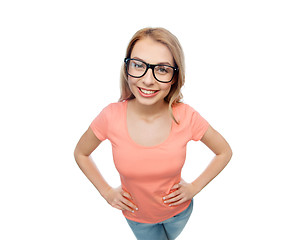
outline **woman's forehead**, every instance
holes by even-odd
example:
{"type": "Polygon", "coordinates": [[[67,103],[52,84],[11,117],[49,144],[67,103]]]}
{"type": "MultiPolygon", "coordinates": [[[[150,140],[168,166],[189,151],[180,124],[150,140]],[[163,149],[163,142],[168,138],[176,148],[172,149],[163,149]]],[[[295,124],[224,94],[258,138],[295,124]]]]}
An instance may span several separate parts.
{"type": "Polygon", "coordinates": [[[162,63],[166,62],[172,64],[174,63],[172,54],[171,53],[168,47],[164,44],[156,41],[148,37],[137,41],[135,44],[131,53],[131,58],[138,58],[151,64],[155,64],[162,63]]]}

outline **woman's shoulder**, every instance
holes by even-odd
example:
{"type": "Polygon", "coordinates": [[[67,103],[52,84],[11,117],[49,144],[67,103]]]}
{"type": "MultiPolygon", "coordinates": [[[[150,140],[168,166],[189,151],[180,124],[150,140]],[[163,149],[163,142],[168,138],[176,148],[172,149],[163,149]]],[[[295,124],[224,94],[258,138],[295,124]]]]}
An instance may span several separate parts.
{"type": "Polygon", "coordinates": [[[111,111],[119,111],[123,109],[124,106],[125,108],[126,102],[127,101],[122,101],[120,102],[114,102],[110,103],[106,106],[102,109],[104,110],[111,111]]]}
{"type": "Polygon", "coordinates": [[[111,103],[110,103],[105,106],[101,107],[101,109],[99,111],[99,116],[103,116],[107,118],[113,118],[111,117],[121,116],[121,115],[125,108],[125,102],[113,102],[111,103]]]}
{"type": "Polygon", "coordinates": [[[189,120],[190,122],[195,116],[200,115],[201,115],[200,110],[200,108],[197,109],[186,103],[182,102],[175,104],[173,108],[174,115],[176,115],[180,120],[185,119],[189,120]]]}
{"type": "Polygon", "coordinates": [[[177,103],[172,107],[178,112],[183,113],[185,114],[190,112],[194,112],[196,110],[188,104],[183,102],[179,102],[177,103]]]}

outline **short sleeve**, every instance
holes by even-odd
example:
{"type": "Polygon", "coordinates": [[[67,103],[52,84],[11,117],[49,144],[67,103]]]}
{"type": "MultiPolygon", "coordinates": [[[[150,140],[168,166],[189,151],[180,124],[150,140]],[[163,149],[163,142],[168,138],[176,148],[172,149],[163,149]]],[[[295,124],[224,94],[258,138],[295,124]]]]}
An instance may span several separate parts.
{"type": "Polygon", "coordinates": [[[209,126],[209,124],[198,112],[193,109],[191,120],[191,126],[192,136],[192,140],[197,141],[201,140],[207,130],[209,126]]]}
{"type": "Polygon", "coordinates": [[[110,110],[110,105],[106,107],[105,107],[92,122],[90,126],[93,132],[100,141],[104,141],[108,136],[107,137],[108,129],[108,125],[110,121],[109,120],[111,111],[110,110]]]}

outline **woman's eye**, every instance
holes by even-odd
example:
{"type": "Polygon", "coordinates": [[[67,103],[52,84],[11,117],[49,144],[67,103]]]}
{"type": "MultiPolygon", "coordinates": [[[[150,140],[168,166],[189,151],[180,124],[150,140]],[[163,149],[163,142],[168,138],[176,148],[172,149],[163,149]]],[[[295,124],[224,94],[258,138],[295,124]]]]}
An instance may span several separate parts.
{"type": "Polygon", "coordinates": [[[163,74],[169,73],[168,72],[168,68],[164,66],[160,66],[157,68],[157,72],[163,74]]]}
{"type": "Polygon", "coordinates": [[[144,65],[141,63],[135,62],[131,62],[131,66],[134,68],[144,68],[144,65]]]}

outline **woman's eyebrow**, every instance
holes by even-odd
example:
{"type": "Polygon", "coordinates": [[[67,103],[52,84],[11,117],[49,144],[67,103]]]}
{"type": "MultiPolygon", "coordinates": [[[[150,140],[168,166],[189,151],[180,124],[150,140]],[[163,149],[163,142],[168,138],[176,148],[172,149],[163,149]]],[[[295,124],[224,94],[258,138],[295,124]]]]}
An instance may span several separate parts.
{"type": "Polygon", "coordinates": [[[172,64],[168,62],[161,62],[156,65],[167,65],[172,66],[172,64]]]}
{"type": "MultiPolygon", "coordinates": [[[[160,62],[153,65],[167,65],[172,66],[172,64],[168,62],[160,62]]],[[[132,59],[136,59],[147,63],[146,61],[138,57],[134,56],[133,58],[132,56],[132,59]]],[[[149,64],[151,64],[150,62],[149,64]]]]}

